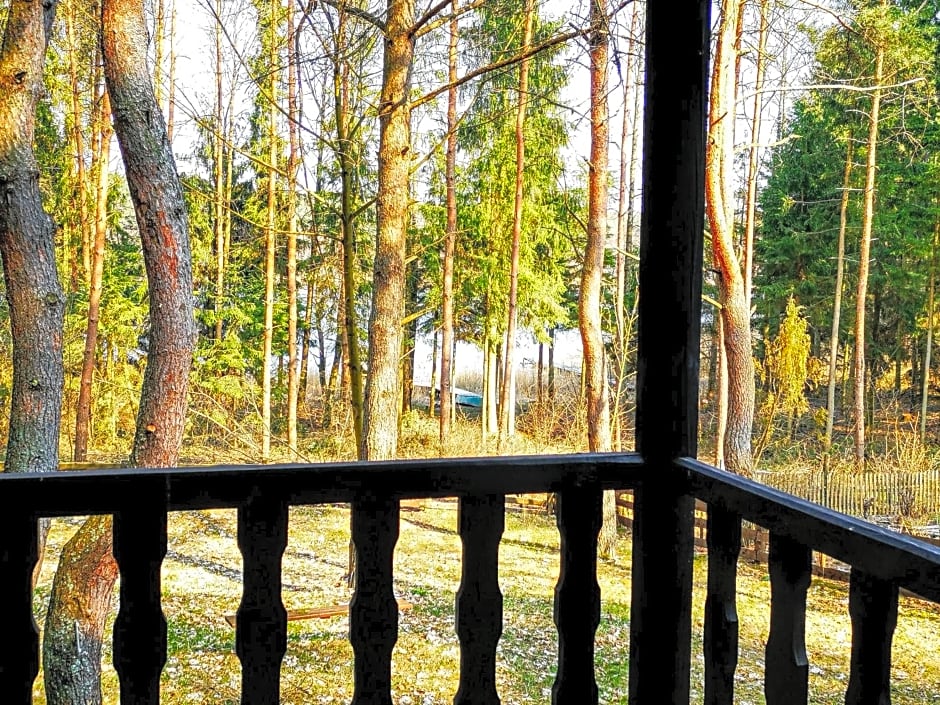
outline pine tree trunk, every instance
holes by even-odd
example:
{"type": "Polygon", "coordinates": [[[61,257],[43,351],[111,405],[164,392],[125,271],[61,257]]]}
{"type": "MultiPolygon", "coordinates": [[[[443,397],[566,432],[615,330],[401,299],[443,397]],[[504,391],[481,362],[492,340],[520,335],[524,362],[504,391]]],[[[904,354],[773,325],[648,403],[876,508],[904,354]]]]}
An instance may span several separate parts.
{"type": "Polygon", "coordinates": [[[98,184],[97,188],[95,230],[92,255],[92,265],[89,274],[89,294],[85,342],[76,413],[73,462],[86,462],[90,434],[92,386],[97,354],[99,317],[103,275],[104,255],[107,230],[107,201],[109,176],[108,169],[112,133],[110,100],[107,91],[103,89],[101,95],[101,107],[99,119],[99,153],[96,159],[98,184]]]}
{"type": "MultiPolygon", "coordinates": [[[[452,0],[451,9],[453,15],[449,26],[448,79],[452,86],[448,91],[447,128],[445,163],[446,205],[447,212],[444,252],[442,267],[442,331],[440,385],[440,426],[439,437],[442,450],[448,440],[451,425],[452,401],[452,349],[454,338],[453,284],[454,258],[457,230],[456,167],[457,135],[457,53],[458,37],[457,0],[452,0]]],[[[433,415],[433,402],[430,407],[433,415]]],[[[432,383],[432,402],[434,392],[432,383]]]]}
{"type": "MultiPolygon", "coordinates": [[[[76,34],[76,8],[77,0],[72,0],[68,3],[66,17],[66,28],[68,44],[68,55],[71,95],[72,125],[70,136],[75,157],[75,174],[76,182],[74,186],[75,199],[78,205],[80,234],[80,246],[82,257],[82,278],[88,278],[91,267],[92,232],[88,201],[89,188],[87,172],[85,165],[85,148],[82,119],[81,89],[78,66],[79,50],[76,34]]],[[[70,283],[73,291],[77,290],[79,276],[73,271],[70,283]]]]}
{"type": "Polygon", "coordinates": [[[884,46],[880,44],[876,47],[874,85],[871,111],[869,115],[869,132],[867,146],[866,175],[861,240],[859,254],[859,270],[856,299],[855,352],[855,464],[857,470],[864,470],[866,458],[866,415],[865,392],[866,370],[865,358],[867,347],[865,336],[865,320],[870,260],[870,250],[874,215],[875,185],[877,166],[877,149],[884,62],[884,46]]]}
{"type": "MultiPolygon", "coordinates": [[[[587,242],[584,256],[580,288],[579,321],[584,357],[584,375],[587,410],[588,444],[591,452],[607,452],[612,450],[609,400],[600,305],[604,266],[604,254],[607,229],[609,131],[607,98],[608,88],[609,33],[606,0],[595,0],[591,5],[589,41],[590,50],[591,148],[588,177],[588,199],[587,242]]],[[[614,492],[605,490],[603,520],[598,543],[599,556],[610,557],[615,554],[617,522],[614,492]]]]}
{"type": "Polygon", "coordinates": [[[214,184],[213,225],[215,248],[215,285],[213,303],[215,322],[215,341],[221,342],[224,334],[225,254],[225,220],[227,211],[225,187],[226,177],[223,161],[224,151],[223,116],[223,71],[222,67],[223,57],[222,51],[223,43],[221,15],[222,9],[222,0],[215,0],[215,13],[218,20],[215,24],[214,40],[215,58],[215,91],[213,149],[213,178],[214,184]]]}
{"type": "Polygon", "coordinates": [[[732,207],[733,185],[730,172],[733,167],[733,141],[735,93],[734,69],[736,56],[735,40],[744,0],[722,0],[709,101],[709,134],[706,149],[706,209],[710,226],[714,260],[720,272],[724,350],[728,374],[728,421],[723,446],[727,470],[749,477],[752,471],[752,431],[754,412],[755,387],[749,312],[745,295],[745,286],[740,264],[735,253],[732,207]]]}
{"type": "MultiPolygon", "coordinates": [[[[185,424],[189,375],[196,335],[192,295],[192,276],[187,217],[181,185],[147,66],[147,27],[142,0],[103,0],[101,37],[108,88],[111,98],[114,121],[138,225],[147,275],[150,306],[149,347],[130,462],[139,467],[173,466],[177,462],[185,424]]],[[[63,553],[50,600],[44,642],[44,671],[48,705],[100,702],[100,648],[105,619],[117,573],[111,555],[111,519],[98,517],[87,520],[63,553]]]]}
{"type": "Polygon", "coordinates": [[[13,349],[13,374],[8,438],[4,468],[8,472],[50,472],[58,469],[58,440],[63,382],[62,333],[65,300],[56,270],[53,222],[43,209],[39,185],[39,172],[33,150],[36,105],[43,92],[43,62],[57,3],[17,2],[10,5],[0,57],[0,100],[0,192],[4,195],[0,211],[0,249],[9,307],[13,349]]]}
{"type": "MultiPolygon", "coordinates": [[[[515,435],[515,409],[514,396],[516,380],[515,347],[518,314],[517,306],[524,195],[525,139],[524,133],[526,110],[529,98],[528,91],[529,58],[522,58],[519,70],[519,88],[515,127],[516,150],[515,155],[515,187],[507,309],[507,330],[499,409],[499,441],[501,446],[515,435]]],[[[520,53],[525,57],[532,42],[533,23],[535,11],[534,0],[525,0],[523,36],[520,53]]]]}
{"type": "Polygon", "coordinates": [[[298,193],[297,174],[300,163],[299,114],[297,87],[297,66],[300,58],[297,53],[295,6],[294,0],[288,0],[287,8],[288,103],[289,153],[287,171],[288,222],[287,245],[288,331],[288,445],[291,461],[299,460],[297,424],[299,388],[298,356],[297,352],[298,340],[297,246],[297,231],[298,227],[297,204],[298,193]]]}
{"type": "Polygon", "coordinates": [[[746,308],[750,312],[752,293],[754,234],[755,233],[759,150],[759,145],[763,108],[762,95],[766,65],[766,50],[769,26],[769,0],[761,0],[759,7],[760,16],[758,45],[756,61],[754,97],[751,127],[751,142],[749,149],[745,202],[744,262],[743,266],[746,308]]]}
{"type": "Polygon", "coordinates": [[[838,237],[836,278],[829,352],[829,376],[827,388],[827,417],[824,438],[824,471],[829,469],[835,410],[835,391],[836,387],[842,294],[844,275],[845,243],[849,198],[849,190],[854,152],[851,134],[847,137],[846,158],[840,207],[840,224],[838,237]]]}
{"type": "Polygon", "coordinates": [[[273,314],[275,302],[276,256],[276,227],[277,205],[276,180],[277,176],[277,118],[278,58],[276,49],[275,14],[278,10],[279,0],[272,0],[268,9],[270,26],[268,65],[270,82],[268,86],[268,123],[267,127],[268,153],[267,194],[264,251],[264,279],[265,283],[264,300],[263,348],[261,369],[262,389],[262,459],[265,463],[270,459],[272,436],[272,391],[271,364],[273,360],[273,314]]]}
{"type": "Polygon", "coordinates": [[[927,332],[925,352],[924,356],[921,404],[919,424],[919,432],[921,443],[925,443],[928,408],[930,380],[930,373],[935,312],[935,288],[938,242],[940,238],[940,223],[935,228],[932,244],[930,273],[928,294],[927,315],[927,332]]]}
{"type": "Polygon", "coordinates": [[[380,134],[379,138],[376,243],[373,278],[373,293],[369,332],[369,356],[363,424],[364,438],[359,457],[372,460],[393,458],[397,454],[399,398],[399,357],[401,349],[406,267],[405,260],[410,193],[409,187],[412,158],[409,91],[415,39],[412,30],[415,20],[414,0],[388,0],[385,24],[385,49],[383,63],[383,78],[379,108],[380,134]]]}
{"type": "Polygon", "coordinates": [[[87,519],[63,548],[53,582],[48,615],[44,624],[43,658],[46,701],[51,705],[99,705],[102,701],[100,674],[101,655],[106,622],[112,603],[113,587],[117,577],[117,566],[112,556],[112,519],[110,515],[100,515],[87,519]]]}
{"type": "MultiPolygon", "coordinates": [[[[353,207],[354,171],[351,136],[349,132],[348,116],[349,72],[338,52],[333,64],[333,84],[337,138],[337,159],[339,163],[341,180],[341,219],[343,278],[343,309],[345,317],[342,328],[345,334],[346,359],[348,363],[354,433],[358,457],[362,460],[364,449],[364,405],[363,376],[358,332],[359,326],[356,308],[357,274],[356,240],[353,207]]],[[[346,13],[340,10],[337,28],[337,36],[342,43],[345,36],[346,13]]]]}

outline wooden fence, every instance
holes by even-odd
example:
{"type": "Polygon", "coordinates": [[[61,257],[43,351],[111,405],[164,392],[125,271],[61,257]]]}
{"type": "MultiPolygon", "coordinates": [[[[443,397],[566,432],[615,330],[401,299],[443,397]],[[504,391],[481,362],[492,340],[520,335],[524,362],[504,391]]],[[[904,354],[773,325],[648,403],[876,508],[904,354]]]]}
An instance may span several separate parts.
{"type": "Polygon", "coordinates": [[[765,484],[838,511],[858,517],[879,516],[905,517],[935,515],[940,514],[940,469],[917,472],[866,472],[862,473],[840,472],[824,473],[820,470],[778,472],[759,472],[755,479],[765,484]]]}
{"type": "MultiPolygon", "coordinates": [[[[764,563],[768,563],[769,530],[746,521],[742,525],[740,558],[745,561],[764,563]]],[[[844,581],[848,580],[848,566],[837,562],[825,555],[814,551],[812,555],[812,571],[814,575],[844,581]]],[[[700,500],[695,501],[694,539],[696,548],[704,550],[707,546],[706,541],[707,505],[700,500]]],[[[617,493],[617,508],[620,525],[631,528],[633,519],[633,491],[625,491],[617,493]]]]}

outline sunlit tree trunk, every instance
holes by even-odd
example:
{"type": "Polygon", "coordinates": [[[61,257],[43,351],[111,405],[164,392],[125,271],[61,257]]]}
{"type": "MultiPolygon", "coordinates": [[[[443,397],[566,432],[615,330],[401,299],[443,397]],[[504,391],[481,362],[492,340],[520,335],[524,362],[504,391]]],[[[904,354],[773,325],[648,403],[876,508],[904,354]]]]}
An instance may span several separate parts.
{"type": "MultiPolygon", "coordinates": [[[[76,34],[76,5],[78,0],[70,0],[65,14],[71,96],[72,128],[69,135],[75,155],[75,172],[76,182],[73,187],[78,206],[82,265],[82,278],[87,278],[91,269],[92,233],[91,222],[88,204],[89,185],[85,161],[85,145],[83,131],[83,112],[81,104],[81,91],[79,79],[79,64],[80,52],[76,34]]],[[[70,278],[72,290],[77,289],[79,276],[74,272],[70,278]]]]}
{"type": "MultiPolygon", "coordinates": [[[[608,89],[609,32],[606,0],[594,0],[591,5],[589,41],[590,51],[591,143],[588,179],[588,202],[587,239],[580,286],[579,321],[583,350],[584,375],[587,409],[588,445],[591,452],[607,452],[611,450],[610,413],[600,306],[604,266],[604,255],[607,230],[609,128],[607,99],[608,89]]],[[[614,492],[607,490],[604,494],[604,519],[599,538],[598,549],[600,556],[612,556],[615,552],[617,518],[614,492]]]]}
{"type": "Polygon", "coordinates": [[[176,79],[176,53],[175,49],[176,29],[176,9],[175,0],[171,0],[171,24],[169,44],[170,55],[169,60],[168,89],[167,112],[167,123],[166,128],[168,141],[172,145],[174,137],[176,94],[175,77],[176,79]]]}
{"type": "Polygon", "coordinates": [[[824,469],[829,470],[835,410],[835,393],[836,389],[839,339],[844,273],[845,241],[848,213],[851,174],[854,154],[852,135],[849,134],[846,141],[846,155],[840,207],[840,221],[837,250],[835,289],[829,351],[829,376],[827,388],[827,417],[824,438],[824,469]]]}
{"type": "Polygon", "coordinates": [[[516,112],[515,133],[516,146],[515,161],[515,187],[507,311],[507,328],[499,410],[499,438],[501,444],[515,435],[515,410],[514,395],[516,379],[515,364],[515,342],[518,315],[517,306],[524,195],[525,140],[524,129],[528,97],[529,59],[526,55],[531,44],[535,9],[534,0],[526,0],[521,53],[525,58],[520,61],[519,76],[519,92],[516,112]]]}
{"type": "Polygon", "coordinates": [[[746,308],[750,312],[752,293],[754,236],[755,231],[759,145],[763,107],[762,94],[767,61],[766,52],[769,24],[769,0],[761,0],[759,8],[760,17],[755,76],[755,91],[751,129],[751,142],[748,152],[748,162],[745,203],[744,266],[743,264],[746,308]]]}
{"type": "Polygon", "coordinates": [[[930,371],[931,362],[935,309],[935,290],[938,238],[940,238],[940,223],[935,227],[931,253],[931,261],[927,310],[927,334],[922,377],[922,390],[921,407],[919,423],[919,431],[921,442],[924,443],[926,439],[926,428],[931,370],[930,371]]]}
{"type": "MultiPolygon", "coordinates": [[[[139,467],[173,466],[177,462],[186,417],[188,381],[196,335],[193,307],[191,261],[186,210],[181,186],[147,66],[147,28],[142,0],[103,0],[101,37],[108,89],[111,98],[115,130],[122,151],[129,189],[135,210],[147,275],[150,306],[149,347],[130,462],[139,467]]],[[[43,645],[44,669],[48,704],[100,703],[100,649],[111,593],[117,573],[111,554],[111,518],[98,516],[88,520],[67,545],[53,583],[43,645]]]]}
{"type": "Polygon", "coordinates": [[[387,459],[396,456],[398,439],[399,359],[401,348],[405,282],[405,259],[410,193],[409,185],[412,159],[409,89],[415,39],[412,30],[415,20],[414,0],[388,0],[385,26],[385,44],[382,87],[379,105],[379,135],[376,243],[373,277],[373,291],[369,333],[369,358],[363,424],[364,441],[359,456],[369,459],[387,459]]]}
{"type": "Polygon", "coordinates": [[[218,19],[214,26],[215,76],[214,129],[213,138],[213,171],[214,201],[213,206],[214,216],[213,229],[215,245],[215,286],[213,304],[215,319],[215,338],[217,342],[223,340],[224,322],[223,318],[225,283],[225,219],[227,210],[226,193],[226,176],[223,163],[224,143],[223,111],[225,106],[223,92],[223,31],[221,18],[222,0],[215,0],[215,14],[218,19]]]}
{"type": "MultiPolygon", "coordinates": [[[[442,452],[450,434],[453,397],[452,392],[452,373],[453,363],[451,353],[454,337],[453,283],[454,257],[457,232],[456,167],[457,135],[457,57],[458,35],[457,0],[452,0],[451,7],[453,15],[449,26],[448,79],[452,86],[448,91],[446,152],[445,161],[446,206],[447,214],[442,275],[442,315],[440,393],[440,427],[439,436],[442,452]]],[[[434,389],[432,384],[431,394],[433,402],[434,389]]],[[[433,403],[430,408],[433,414],[433,403]]]]}
{"type": "Polygon", "coordinates": [[[89,291],[85,342],[77,405],[73,451],[73,462],[86,462],[90,434],[92,390],[98,344],[98,328],[102,288],[104,257],[107,229],[107,202],[109,177],[110,145],[112,133],[110,100],[106,88],[102,87],[98,126],[99,153],[96,158],[97,170],[96,212],[91,269],[89,275],[89,291]]]}
{"type": "Polygon", "coordinates": [[[709,102],[709,132],[706,150],[706,209],[710,226],[713,256],[721,278],[721,308],[728,387],[728,421],[723,446],[727,470],[750,477],[752,470],[751,438],[754,413],[755,388],[749,313],[741,267],[735,252],[735,235],[733,227],[733,188],[731,172],[733,164],[734,97],[735,38],[743,5],[742,0],[722,0],[721,4],[709,102]]]}
{"type": "Polygon", "coordinates": [[[5,469],[9,472],[48,472],[58,468],[58,436],[63,381],[62,330],[65,301],[56,270],[53,223],[43,208],[33,144],[36,104],[44,92],[43,75],[44,57],[57,2],[31,3],[15,2],[9,8],[0,55],[0,114],[0,191],[5,197],[0,212],[0,243],[13,344],[13,381],[5,469]]]}
{"type": "Polygon", "coordinates": [[[884,44],[876,46],[874,84],[869,122],[862,228],[859,255],[859,270],[856,299],[855,348],[855,362],[854,366],[855,384],[855,457],[856,469],[865,470],[866,452],[865,432],[866,422],[865,386],[866,378],[866,367],[865,358],[867,347],[865,336],[865,321],[868,284],[877,169],[877,150],[879,127],[879,120],[884,74],[884,44]]]}
{"type": "Polygon", "coordinates": [[[277,100],[278,80],[277,61],[276,14],[279,8],[279,0],[272,0],[269,8],[270,25],[268,65],[270,70],[268,89],[269,96],[267,133],[268,145],[268,159],[266,219],[264,247],[265,258],[264,273],[265,288],[264,293],[264,317],[262,367],[262,458],[265,462],[270,459],[272,436],[272,386],[271,367],[273,359],[273,315],[275,300],[275,283],[277,196],[276,190],[277,166],[277,100]]]}
{"type": "Polygon", "coordinates": [[[297,346],[298,342],[297,248],[297,230],[298,226],[297,205],[297,173],[300,162],[299,115],[297,85],[297,67],[299,60],[296,50],[296,24],[294,0],[288,0],[287,7],[288,103],[289,152],[287,168],[287,207],[288,217],[287,250],[288,328],[288,445],[292,460],[298,458],[297,418],[298,412],[299,378],[297,346]]]}
{"type": "Polygon", "coordinates": [[[340,220],[342,241],[343,301],[344,320],[342,328],[345,334],[345,353],[348,364],[354,432],[358,457],[363,458],[364,448],[364,402],[363,377],[360,346],[358,337],[359,323],[356,307],[357,277],[356,239],[353,200],[353,171],[352,140],[349,131],[348,105],[349,99],[349,67],[342,54],[345,50],[346,23],[347,15],[340,9],[337,31],[337,52],[333,65],[333,84],[337,141],[336,154],[340,169],[341,187],[341,207],[340,220]]]}

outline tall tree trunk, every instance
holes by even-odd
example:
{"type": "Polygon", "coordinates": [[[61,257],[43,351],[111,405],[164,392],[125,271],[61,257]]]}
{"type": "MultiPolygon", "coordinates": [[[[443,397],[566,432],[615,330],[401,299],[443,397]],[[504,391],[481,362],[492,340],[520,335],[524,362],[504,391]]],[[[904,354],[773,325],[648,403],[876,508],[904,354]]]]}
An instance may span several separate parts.
{"type": "Polygon", "coordinates": [[[277,209],[276,177],[277,169],[277,91],[278,87],[276,22],[275,17],[280,5],[279,0],[272,0],[269,7],[270,21],[268,68],[270,72],[267,136],[268,141],[267,194],[264,251],[265,255],[264,278],[265,283],[264,302],[263,346],[261,371],[262,381],[262,460],[266,462],[270,459],[272,436],[272,388],[271,365],[273,358],[273,314],[275,302],[276,223],[277,209]]]}
{"type": "Polygon", "coordinates": [[[0,50],[0,84],[7,86],[0,94],[0,193],[6,194],[0,212],[0,244],[13,343],[13,379],[5,470],[9,472],[49,472],[58,468],[58,439],[63,381],[62,340],[64,297],[56,270],[53,222],[43,209],[39,185],[39,172],[33,149],[36,104],[43,93],[43,63],[57,2],[11,3],[0,50]]]}
{"type": "Polygon", "coordinates": [[[824,440],[824,470],[828,471],[830,464],[830,457],[835,411],[835,395],[841,312],[841,305],[844,275],[845,243],[852,167],[854,154],[852,135],[847,136],[846,157],[840,206],[840,223],[837,248],[837,265],[829,355],[829,376],[827,390],[827,416],[824,440]]]}
{"type": "MultiPolygon", "coordinates": [[[[74,186],[75,199],[78,205],[82,263],[82,278],[87,279],[91,268],[92,232],[88,201],[89,186],[85,162],[85,147],[82,120],[81,92],[78,67],[79,49],[76,34],[76,8],[77,0],[72,0],[67,4],[66,27],[68,46],[68,55],[71,95],[71,104],[72,120],[70,137],[75,156],[75,172],[76,182],[74,186]]],[[[78,284],[78,277],[73,273],[71,285],[74,291],[78,284]]]]}
{"type": "Polygon", "coordinates": [[[175,114],[175,106],[176,102],[175,95],[176,54],[175,49],[176,27],[176,9],[175,0],[171,0],[171,22],[169,46],[170,53],[169,58],[168,90],[167,111],[167,120],[166,129],[168,142],[172,145],[174,136],[175,114]]]}
{"type": "Polygon", "coordinates": [[[396,456],[398,439],[399,359],[401,348],[406,268],[405,259],[410,193],[409,184],[412,158],[409,91],[415,39],[412,30],[415,20],[414,0],[388,0],[385,24],[385,47],[383,63],[383,78],[379,108],[380,133],[379,137],[376,245],[374,264],[372,305],[369,330],[369,359],[363,423],[364,438],[359,457],[367,459],[388,459],[396,456]]]}
{"type": "Polygon", "coordinates": [[[555,398],[555,374],[554,357],[555,349],[556,327],[551,329],[548,356],[547,389],[547,394],[549,401],[554,402],[555,398]]]}
{"type": "Polygon", "coordinates": [[[924,443],[926,439],[926,429],[928,409],[932,347],[935,311],[935,291],[938,239],[940,239],[940,222],[935,227],[931,252],[931,262],[928,295],[927,316],[927,333],[922,376],[922,394],[919,427],[920,442],[924,443]]]}
{"type": "MultiPolygon", "coordinates": [[[[611,450],[610,413],[600,305],[607,227],[609,130],[607,98],[608,86],[609,33],[606,0],[594,0],[591,5],[589,41],[590,51],[591,143],[588,179],[588,203],[587,236],[580,287],[579,322],[583,349],[589,450],[593,452],[607,452],[611,450]]],[[[598,553],[609,558],[615,554],[617,518],[614,491],[604,491],[603,523],[598,541],[598,553]]]]}
{"type": "Polygon", "coordinates": [[[401,356],[401,387],[402,393],[400,410],[402,415],[411,412],[414,388],[414,376],[416,353],[416,344],[418,328],[418,319],[414,314],[418,307],[418,301],[419,273],[413,265],[406,278],[406,308],[409,320],[405,326],[401,356]]]}
{"type": "MultiPolygon", "coordinates": [[[[436,396],[436,392],[438,384],[438,345],[439,335],[437,330],[435,329],[432,336],[432,343],[431,366],[429,385],[429,393],[428,414],[430,418],[434,418],[436,411],[436,404],[439,398],[436,396]]],[[[444,447],[444,441],[440,439],[440,447],[442,454],[444,447]]]]}
{"type": "Polygon", "coordinates": [[[160,109],[163,109],[163,62],[166,32],[166,0],[154,0],[154,34],[153,38],[154,48],[154,66],[153,83],[156,101],[160,109]]]}
{"type": "Polygon", "coordinates": [[[749,477],[752,471],[751,438],[754,414],[755,389],[749,313],[741,267],[735,253],[732,209],[733,187],[730,171],[733,167],[734,96],[735,92],[734,69],[735,57],[734,42],[744,0],[722,0],[709,101],[709,133],[706,151],[706,209],[710,226],[714,260],[721,276],[721,310],[728,375],[728,423],[723,445],[727,470],[749,477]]]}
{"type": "Polygon", "coordinates": [[[215,14],[217,19],[214,30],[215,67],[215,91],[213,144],[214,218],[213,228],[215,245],[215,286],[213,302],[215,321],[215,341],[221,342],[224,330],[225,254],[225,217],[227,210],[227,203],[225,197],[224,142],[223,63],[222,0],[215,0],[215,14]]]}
{"type": "Polygon", "coordinates": [[[287,171],[288,223],[287,246],[288,330],[288,440],[289,452],[292,460],[298,459],[298,446],[297,425],[299,386],[298,353],[297,234],[298,223],[297,208],[297,172],[300,164],[299,115],[297,85],[297,66],[300,58],[297,54],[295,6],[294,0],[288,0],[287,7],[288,102],[289,152],[287,171]]]}
{"type": "Polygon", "coordinates": [[[763,89],[766,65],[766,52],[769,24],[769,0],[761,0],[759,7],[759,34],[755,74],[755,90],[751,128],[751,142],[749,149],[746,189],[744,249],[744,282],[746,307],[750,312],[752,293],[754,236],[756,216],[757,184],[759,161],[759,145],[763,107],[763,89]]]}
{"type": "Polygon", "coordinates": [[[516,379],[515,348],[518,315],[517,306],[524,195],[525,139],[524,133],[526,110],[529,99],[528,92],[528,80],[530,60],[527,55],[532,39],[535,8],[534,0],[525,0],[523,35],[521,53],[524,57],[520,63],[519,74],[519,91],[515,127],[516,150],[515,155],[515,187],[507,309],[507,329],[499,408],[499,441],[501,445],[515,435],[515,407],[514,396],[516,379]]]}
{"type": "MultiPolygon", "coordinates": [[[[446,226],[444,252],[442,268],[442,331],[440,385],[440,425],[439,438],[442,450],[449,439],[453,398],[452,391],[452,366],[451,352],[454,338],[453,282],[454,258],[457,229],[456,168],[457,134],[457,57],[458,35],[457,0],[452,0],[451,6],[452,16],[449,28],[448,77],[451,87],[448,91],[446,155],[445,160],[446,208],[446,226]]],[[[433,414],[433,402],[430,409],[433,414]]]]}
{"type": "MultiPolygon", "coordinates": [[[[147,275],[150,306],[149,347],[130,462],[139,467],[173,466],[177,462],[184,429],[189,376],[196,336],[192,296],[192,277],[187,218],[182,189],[147,66],[147,28],[142,0],[103,0],[101,36],[108,90],[111,97],[115,130],[122,151],[129,189],[136,213],[147,275]]],[[[64,552],[52,586],[43,650],[47,700],[51,705],[100,702],[100,644],[116,573],[111,553],[111,517],[94,517],[85,522],[64,552]]]]}
{"type": "Polygon", "coordinates": [[[73,462],[86,462],[90,433],[92,388],[97,354],[99,317],[103,275],[104,255],[107,230],[107,201],[109,176],[108,169],[111,137],[113,132],[111,124],[111,109],[107,89],[103,88],[101,95],[101,106],[98,125],[99,135],[98,143],[100,151],[96,158],[97,168],[97,184],[96,213],[91,270],[89,274],[89,293],[85,342],[76,413],[75,431],[73,451],[73,462]]]}
{"type": "Polygon", "coordinates": [[[869,273],[871,240],[873,223],[877,165],[877,149],[884,68],[884,46],[880,43],[876,48],[874,86],[869,123],[862,227],[859,257],[859,270],[856,299],[855,354],[854,372],[855,376],[855,460],[856,470],[865,470],[866,452],[865,432],[866,420],[865,390],[866,370],[865,356],[867,349],[865,334],[865,315],[869,273]]]}
{"type": "MultiPolygon", "coordinates": [[[[352,144],[348,121],[348,66],[338,54],[333,65],[334,92],[337,138],[337,158],[339,162],[341,178],[341,222],[344,302],[343,309],[345,317],[342,328],[345,334],[346,358],[348,362],[354,432],[358,458],[364,458],[364,398],[361,356],[358,334],[359,326],[356,308],[357,264],[356,239],[353,202],[353,173],[352,144]]],[[[337,34],[341,41],[345,34],[346,13],[340,10],[337,34]]]]}
{"type": "Polygon", "coordinates": [[[612,412],[614,431],[614,448],[622,449],[622,412],[631,334],[626,320],[626,288],[628,279],[632,279],[632,268],[629,258],[632,253],[632,239],[635,156],[637,144],[637,119],[639,86],[637,82],[639,57],[636,52],[637,36],[640,12],[639,3],[634,3],[632,10],[626,57],[626,75],[624,79],[620,151],[617,230],[616,236],[617,248],[615,260],[616,272],[615,312],[616,326],[614,406],[612,412]]]}

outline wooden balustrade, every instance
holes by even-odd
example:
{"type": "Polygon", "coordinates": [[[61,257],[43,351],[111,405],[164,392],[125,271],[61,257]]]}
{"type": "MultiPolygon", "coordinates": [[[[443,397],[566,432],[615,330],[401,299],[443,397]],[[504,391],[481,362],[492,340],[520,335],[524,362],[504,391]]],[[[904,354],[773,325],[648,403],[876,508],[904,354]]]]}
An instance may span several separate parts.
{"type": "Polygon", "coordinates": [[[603,489],[637,488],[634,578],[633,633],[622,657],[631,664],[631,703],[675,701],[689,689],[689,638],[679,645],[690,619],[691,514],[694,497],[708,503],[708,582],[705,613],[705,702],[710,705],[732,704],[737,653],[736,568],[741,545],[742,518],[770,529],[771,628],[766,651],[765,692],[769,703],[806,703],[808,666],[804,636],[811,549],[823,551],[853,566],[848,605],[853,627],[851,666],[846,702],[853,705],[888,702],[891,646],[901,585],[940,603],[940,550],[688,459],[648,468],[636,455],[572,456],[309,466],[90,472],[45,476],[0,476],[0,598],[7,609],[6,630],[0,644],[0,688],[4,702],[27,705],[39,665],[38,633],[32,616],[31,581],[37,558],[37,517],[102,512],[114,514],[114,550],[121,577],[120,608],[114,627],[114,656],[123,704],[156,705],[167,646],[166,625],[160,606],[160,567],[167,550],[167,512],[193,508],[238,507],[238,544],[244,559],[243,598],[237,614],[236,649],[242,664],[242,703],[277,705],[280,698],[280,666],[286,647],[286,614],[281,599],[281,559],[287,543],[288,510],[291,505],[341,501],[352,503],[351,529],[356,559],[356,588],[350,608],[350,641],[355,655],[353,704],[391,704],[391,656],[397,637],[398,608],[393,590],[393,554],[398,535],[400,498],[459,496],[458,529],[463,547],[462,579],[455,606],[461,673],[455,704],[499,703],[496,675],[497,645],[502,632],[502,598],[497,577],[506,493],[557,491],[557,517],[561,546],[555,610],[559,649],[552,703],[595,703],[594,640],[602,605],[597,579],[597,542],[603,489]],[[668,649],[671,663],[655,662],[668,649]]]}

